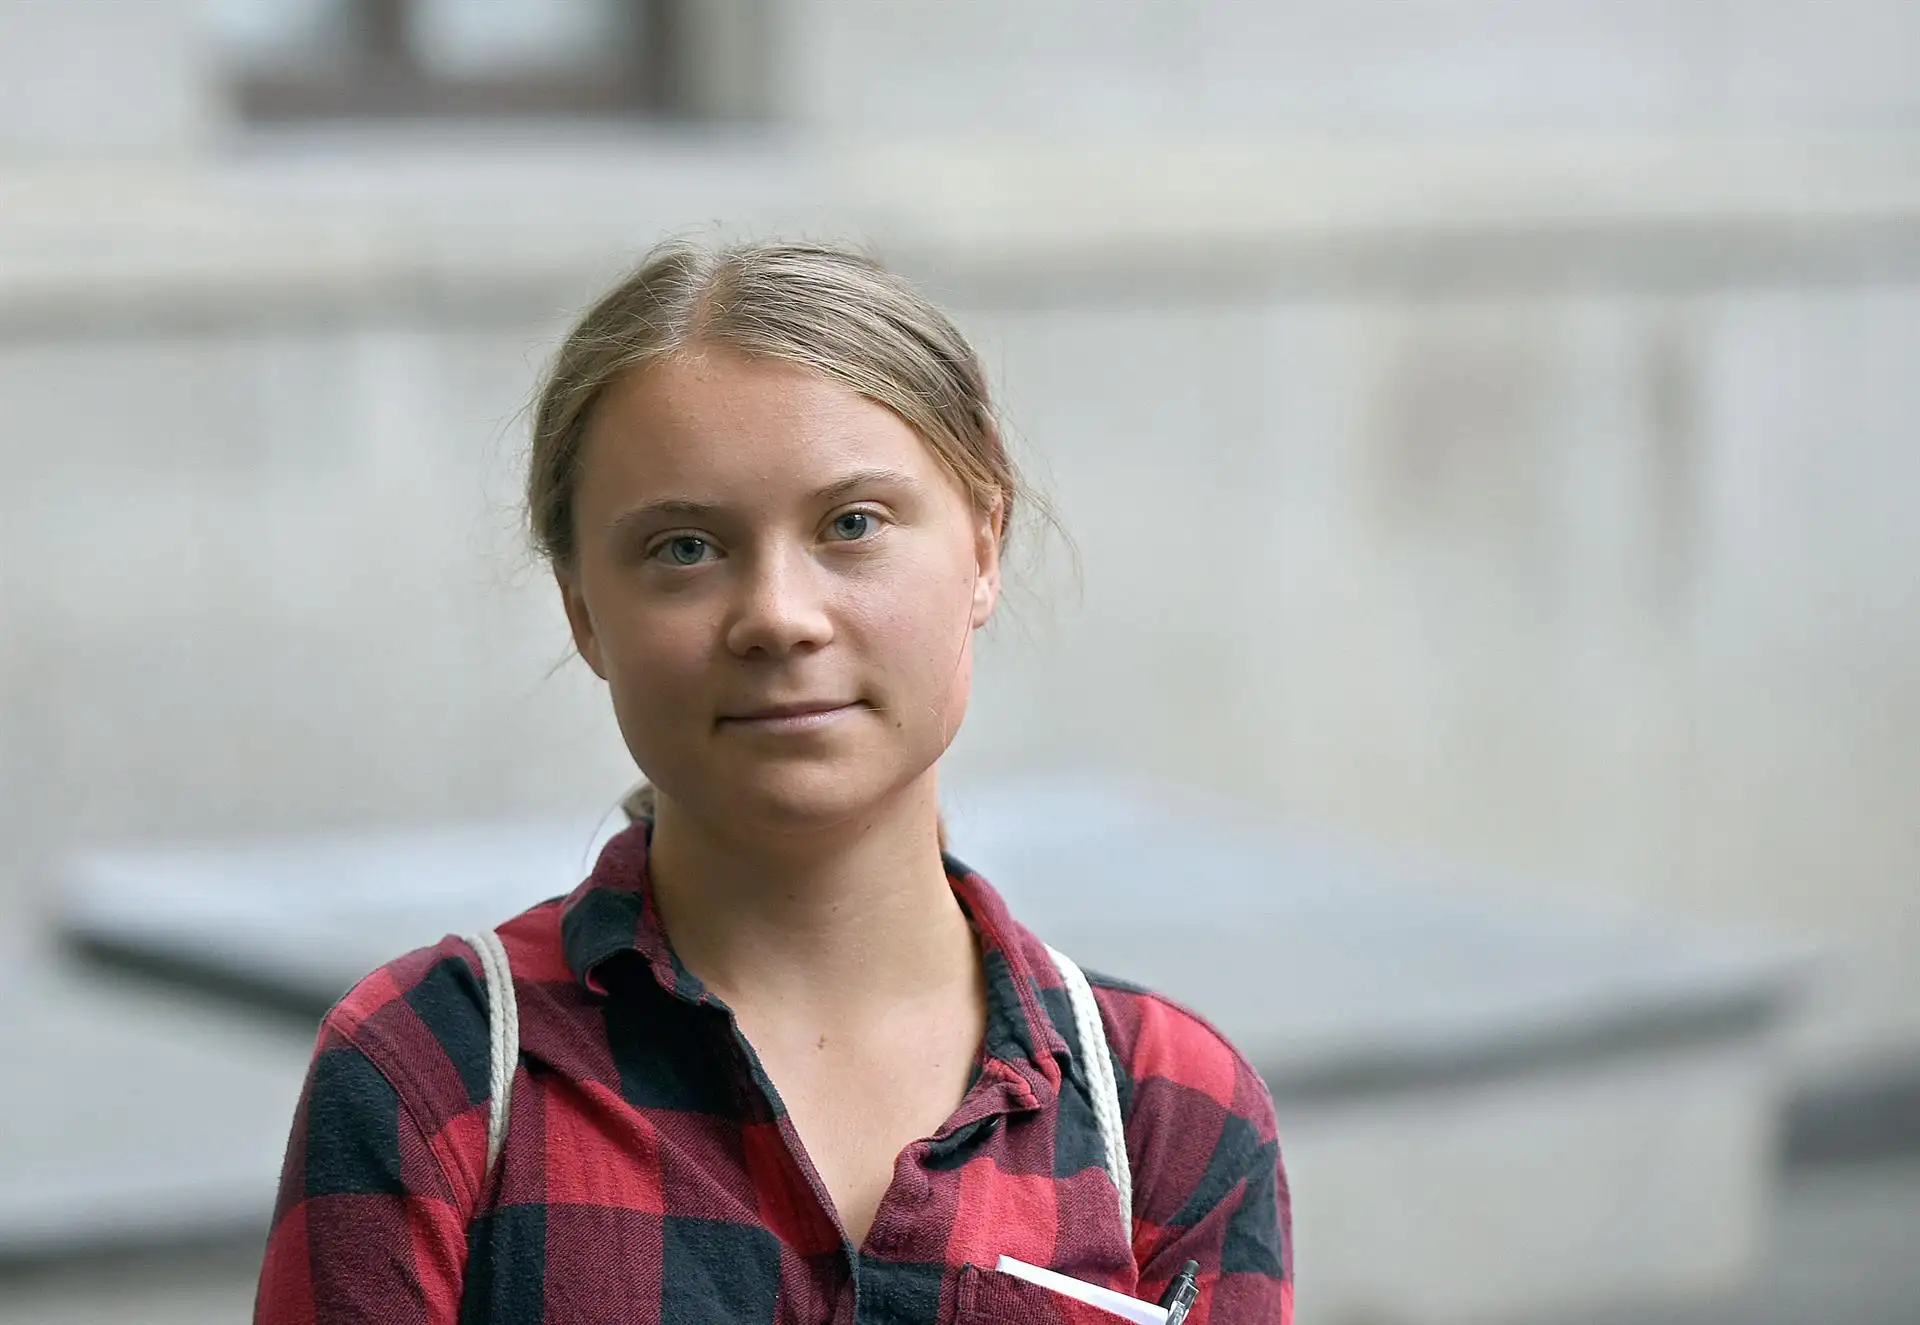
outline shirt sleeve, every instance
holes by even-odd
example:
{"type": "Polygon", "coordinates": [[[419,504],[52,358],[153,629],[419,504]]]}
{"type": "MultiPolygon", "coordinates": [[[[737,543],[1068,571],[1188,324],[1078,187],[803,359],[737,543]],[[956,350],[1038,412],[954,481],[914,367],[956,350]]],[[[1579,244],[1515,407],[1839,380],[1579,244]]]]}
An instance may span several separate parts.
{"type": "Polygon", "coordinates": [[[1219,1034],[1196,1015],[1149,994],[1119,1019],[1128,1031],[1128,1148],[1135,1161],[1135,1249],[1142,1294],[1157,1298],[1189,1259],[1198,1263],[1200,1293],[1188,1319],[1192,1325],[1292,1325],[1293,1290],[1290,1196],[1271,1098],[1262,1079],[1219,1034]]]}
{"type": "Polygon", "coordinates": [[[323,1026],[296,1111],[255,1301],[254,1325],[455,1325],[466,1257],[465,1208],[436,1148],[386,1073],[331,1016],[323,1026]]]}

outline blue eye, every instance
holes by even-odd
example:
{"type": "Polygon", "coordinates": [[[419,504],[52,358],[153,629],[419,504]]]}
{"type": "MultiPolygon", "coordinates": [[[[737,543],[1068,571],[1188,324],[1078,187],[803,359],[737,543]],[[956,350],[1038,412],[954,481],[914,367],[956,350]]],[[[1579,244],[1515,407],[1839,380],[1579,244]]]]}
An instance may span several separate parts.
{"type": "Polygon", "coordinates": [[[873,523],[872,517],[865,512],[848,512],[837,517],[832,523],[832,529],[837,536],[845,541],[857,541],[870,533],[873,523]]]}
{"type": "Polygon", "coordinates": [[[695,536],[681,535],[668,539],[656,548],[653,556],[662,557],[672,565],[681,566],[691,566],[699,564],[710,547],[706,540],[695,536]]]}

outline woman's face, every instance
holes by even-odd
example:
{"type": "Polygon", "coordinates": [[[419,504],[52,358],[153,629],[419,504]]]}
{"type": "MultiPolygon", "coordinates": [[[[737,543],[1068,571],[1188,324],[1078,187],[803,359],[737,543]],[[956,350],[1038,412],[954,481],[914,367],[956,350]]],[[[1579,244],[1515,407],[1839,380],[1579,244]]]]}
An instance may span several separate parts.
{"type": "Polygon", "coordinates": [[[577,563],[559,576],[579,652],[609,685],[619,726],[634,758],[662,794],[708,822],[791,830],[842,824],[866,815],[925,778],[957,732],[969,693],[972,633],[993,611],[999,580],[997,533],[918,434],[891,411],[822,376],[787,363],[698,349],[629,373],[604,393],[585,442],[574,502],[577,563]]]}

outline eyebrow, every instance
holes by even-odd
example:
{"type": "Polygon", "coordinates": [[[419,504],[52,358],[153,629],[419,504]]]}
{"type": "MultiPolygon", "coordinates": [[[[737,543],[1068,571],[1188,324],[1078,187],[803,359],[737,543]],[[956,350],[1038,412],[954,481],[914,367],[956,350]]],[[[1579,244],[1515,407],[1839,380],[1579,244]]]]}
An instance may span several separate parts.
{"type": "Polygon", "coordinates": [[[856,471],[811,493],[810,499],[817,502],[827,502],[843,498],[862,488],[881,486],[899,487],[917,493],[921,487],[920,483],[905,472],[882,468],[869,468],[856,471]]]}
{"type": "MultiPolygon", "coordinates": [[[[612,528],[619,529],[664,518],[708,519],[725,511],[724,504],[679,498],[663,498],[630,508],[616,515],[609,523],[612,528]]],[[[921,483],[903,471],[881,468],[868,468],[855,471],[810,493],[807,499],[812,503],[826,503],[842,499],[863,488],[879,486],[895,486],[916,494],[923,488],[921,483]]]]}

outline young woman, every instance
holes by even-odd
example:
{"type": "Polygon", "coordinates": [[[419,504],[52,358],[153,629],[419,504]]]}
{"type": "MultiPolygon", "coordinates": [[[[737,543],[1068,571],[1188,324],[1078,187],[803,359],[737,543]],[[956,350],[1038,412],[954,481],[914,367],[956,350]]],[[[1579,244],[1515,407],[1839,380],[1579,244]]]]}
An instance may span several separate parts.
{"type": "Polygon", "coordinates": [[[904,282],[862,257],[825,246],[662,249],[588,312],[561,347],[536,409],[528,491],[532,532],[552,566],[579,653],[608,686],[619,730],[649,781],[584,883],[472,942],[453,937],[375,971],[326,1017],[294,1124],[255,1311],[257,1322],[658,1322],[662,1325],[1014,1325],[1120,1319],[995,1267],[1002,1254],[1150,1302],[1197,1261],[1196,1325],[1287,1325],[1292,1313],[1288,1199],[1268,1093],[1249,1065],[1200,1018],[1151,992],[1078,972],[1014,920],[986,881],[943,852],[936,774],[969,697],[973,634],[990,620],[1020,494],[976,355],[949,321],[904,282]]]}

